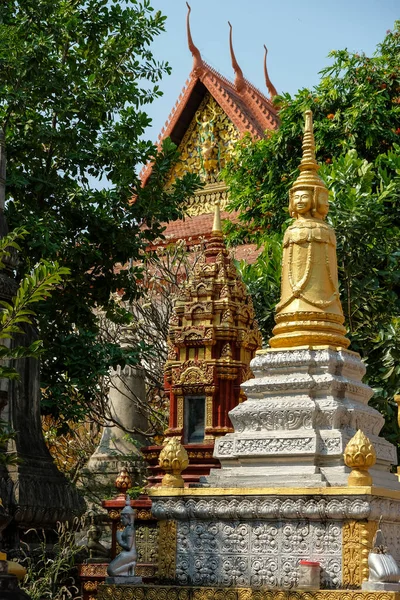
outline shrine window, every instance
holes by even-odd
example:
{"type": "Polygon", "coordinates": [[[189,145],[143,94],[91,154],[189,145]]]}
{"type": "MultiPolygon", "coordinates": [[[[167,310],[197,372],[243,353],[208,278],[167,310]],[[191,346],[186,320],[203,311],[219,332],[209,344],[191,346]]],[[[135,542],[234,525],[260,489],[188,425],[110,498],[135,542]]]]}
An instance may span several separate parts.
{"type": "Polygon", "coordinates": [[[205,396],[185,396],[184,421],[184,443],[190,444],[193,443],[201,443],[204,441],[205,429],[205,396]]]}

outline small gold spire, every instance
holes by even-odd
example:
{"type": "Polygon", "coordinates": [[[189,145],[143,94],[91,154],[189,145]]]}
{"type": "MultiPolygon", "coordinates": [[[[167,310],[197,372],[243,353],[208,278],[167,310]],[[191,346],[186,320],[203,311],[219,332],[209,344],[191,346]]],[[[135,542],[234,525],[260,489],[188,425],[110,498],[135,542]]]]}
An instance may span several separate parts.
{"type": "Polygon", "coordinates": [[[214,218],[212,230],[212,234],[222,234],[221,216],[220,209],[220,201],[218,198],[215,203],[214,218]]]}
{"type": "Polygon", "coordinates": [[[167,473],[163,476],[161,487],[180,488],[184,488],[184,481],[181,475],[182,471],[187,468],[189,461],[187,452],[180,442],[179,437],[171,437],[161,451],[159,457],[159,466],[167,473]]]}
{"type": "Polygon", "coordinates": [[[277,91],[275,87],[272,83],[269,77],[267,66],[267,56],[268,50],[265,44],[264,46],[265,51],[264,58],[264,73],[266,86],[269,92],[271,100],[272,99],[278,95],[277,91]]]}
{"type": "Polygon", "coordinates": [[[327,189],[324,182],[317,173],[319,169],[319,166],[315,157],[315,143],[313,129],[312,111],[308,109],[305,113],[305,124],[302,148],[302,158],[299,168],[300,172],[299,176],[292,186],[292,190],[305,186],[317,186],[325,190],[327,189]]]}
{"type": "Polygon", "coordinates": [[[186,25],[187,23],[187,33],[188,43],[189,49],[193,57],[193,64],[192,71],[197,73],[205,68],[205,66],[199,50],[195,45],[192,38],[190,26],[190,18],[191,8],[187,1],[186,4],[188,9],[186,25]]]}
{"type": "Polygon", "coordinates": [[[232,64],[235,74],[235,78],[234,83],[236,88],[238,92],[243,92],[246,87],[246,83],[244,78],[243,73],[236,59],[233,47],[232,34],[232,25],[228,20],[228,24],[230,28],[229,42],[230,44],[230,51],[232,64]]]}
{"type": "Polygon", "coordinates": [[[372,486],[372,478],[367,470],[376,463],[376,453],[374,447],[370,441],[361,430],[358,430],[356,434],[351,438],[346,447],[343,455],[345,464],[352,470],[348,478],[348,486],[372,486]]]}

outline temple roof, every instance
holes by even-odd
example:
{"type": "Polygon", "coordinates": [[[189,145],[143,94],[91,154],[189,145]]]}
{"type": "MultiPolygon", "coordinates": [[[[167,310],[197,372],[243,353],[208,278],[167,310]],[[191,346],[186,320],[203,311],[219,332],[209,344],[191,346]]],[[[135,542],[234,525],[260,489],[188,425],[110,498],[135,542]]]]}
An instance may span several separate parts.
{"type": "MultiPolygon", "coordinates": [[[[235,82],[231,82],[203,60],[191,37],[189,20],[190,6],[189,10],[187,19],[188,45],[194,59],[192,71],[179,97],[158,137],[158,146],[161,146],[163,140],[168,137],[179,147],[181,142],[201,103],[208,92],[219,105],[241,135],[248,132],[256,138],[262,138],[266,130],[275,130],[279,124],[278,113],[271,100],[244,77],[233,52],[232,37],[232,27],[230,31],[230,48],[233,67],[236,75],[235,82]]],[[[151,172],[151,164],[147,164],[141,172],[142,186],[146,183],[147,179],[151,172]]],[[[266,74],[267,87],[271,93],[269,78],[266,74]]],[[[264,73],[267,73],[265,61],[264,73]]]]}
{"type": "MultiPolygon", "coordinates": [[[[271,100],[277,93],[269,78],[266,59],[268,51],[265,47],[264,66],[265,83],[271,98],[265,95],[246,79],[239,65],[233,48],[232,27],[229,22],[229,47],[234,75],[234,82],[229,80],[204,61],[192,38],[189,17],[191,9],[188,4],[187,27],[188,46],[193,58],[193,66],[189,77],[158,138],[158,146],[161,147],[163,140],[169,136],[180,150],[180,159],[171,170],[166,186],[171,185],[175,179],[189,172],[198,173],[204,186],[185,202],[185,218],[167,224],[164,233],[167,244],[181,239],[186,240],[188,246],[193,246],[210,237],[215,201],[219,200],[222,211],[227,205],[229,200],[227,187],[218,175],[230,158],[234,143],[247,132],[256,139],[261,139],[267,130],[275,130],[279,125],[278,111],[271,100]]],[[[254,262],[261,251],[254,245],[245,245],[235,249],[235,258],[254,262]]],[[[142,169],[141,176],[142,185],[145,185],[153,167],[150,163],[142,169]]],[[[224,211],[221,218],[237,221],[237,214],[224,211]]]]}

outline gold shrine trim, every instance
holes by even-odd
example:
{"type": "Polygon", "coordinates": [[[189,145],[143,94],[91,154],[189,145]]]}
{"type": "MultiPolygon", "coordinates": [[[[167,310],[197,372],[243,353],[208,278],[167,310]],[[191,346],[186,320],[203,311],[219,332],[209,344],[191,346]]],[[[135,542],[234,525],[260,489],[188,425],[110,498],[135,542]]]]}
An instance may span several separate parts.
{"type": "Polygon", "coordinates": [[[215,600],[400,600],[400,593],[383,591],[377,592],[372,592],[357,590],[320,590],[316,591],[282,590],[222,587],[199,587],[149,585],[143,586],[117,585],[105,585],[99,586],[98,600],[215,600]]]}
{"type": "Polygon", "coordinates": [[[311,496],[375,496],[400,500],[400,490],[394,490],[373,486],[362,486],[356,487],[338,486],[337,487],[293,488],[288,487],[282,488],[246,488],[185,488],[181,489],[165,488],[148,488],[147,492],[149,496],[155,497],[162,496],[182,496],[186,497],[195,496],[269,496],[298,496],[302,495],[311,496]]]}

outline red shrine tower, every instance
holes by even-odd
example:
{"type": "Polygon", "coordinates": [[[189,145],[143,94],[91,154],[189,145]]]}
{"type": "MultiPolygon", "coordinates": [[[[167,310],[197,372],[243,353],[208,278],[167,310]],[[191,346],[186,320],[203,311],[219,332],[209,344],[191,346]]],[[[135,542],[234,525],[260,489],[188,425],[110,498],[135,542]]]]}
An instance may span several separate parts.
{"type": "MultiPolygon", "coordinates": [[[[249,365],[257,349],[261,347],[261,335],[255,320],[252,301],[225,245],[221,228],[219,204],[217,202],[211,235],[207,241],[193,273],[182,286],[180,295],[176,298],[168,337],[168,359],[165,366],[165,387],[169,395],[170,404],[169,426],[164,435],[179,437],[187,450],[189,458],[189,466],[182,475],[187,483],[198,481],[201,475],[207,475],[211,467],[218,466],[218,461],[213,458],[214,438],[233,431],[228,414],[245,397],[239,385],[253,376],[249,365]]],[[[161,447],[149,447],[144,451],[152,473],[149,483],[159,483],[162,473],[158,463],[158,457],[161,447]]]]}

